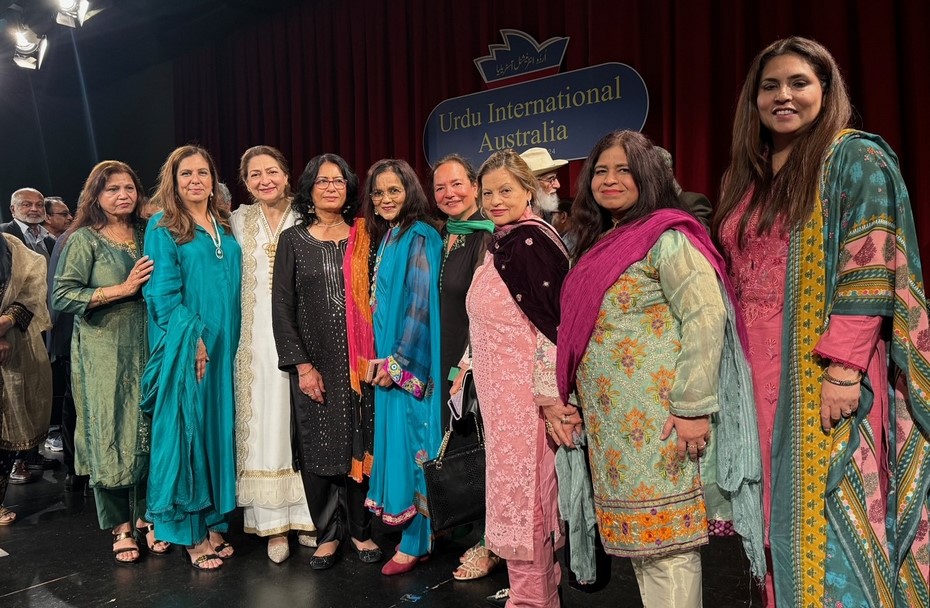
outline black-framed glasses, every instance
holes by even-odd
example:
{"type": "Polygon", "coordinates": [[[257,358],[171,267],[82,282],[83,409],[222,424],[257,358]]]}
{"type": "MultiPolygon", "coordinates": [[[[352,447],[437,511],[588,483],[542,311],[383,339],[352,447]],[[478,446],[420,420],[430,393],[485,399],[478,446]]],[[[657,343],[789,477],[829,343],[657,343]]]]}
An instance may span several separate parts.
{"type": "Polygon", "coordinates": [[[67,212],[55,212],[47,213],[47,215],[52,215],[68,217],[73,217],[73,214],[69,211],[65,211],[67,212]]]}
{"type": "Polygon", "coordinates": [[[395,200],[404,193],[403,189],[395,186],[390,188],[385,191],[379,190],[372,191],[370,194],[372,201],[379,202],[388,196],[391,200],[395,200]]]}
{"type": "Polygon", "coordinates": [[[346,188],[347,182],[346,178],[333,178],[333,179],[322,177],[318,177],[313,183],[316,188],[322,190],[327,190],[331,184],[336,190],[342,190],[346,188]]]}

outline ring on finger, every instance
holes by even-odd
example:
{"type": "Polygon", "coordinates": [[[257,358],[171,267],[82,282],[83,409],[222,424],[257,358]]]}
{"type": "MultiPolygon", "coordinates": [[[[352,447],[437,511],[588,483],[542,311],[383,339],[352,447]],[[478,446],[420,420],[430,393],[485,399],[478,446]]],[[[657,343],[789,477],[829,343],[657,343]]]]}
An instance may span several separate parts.
{"type": "Polygon", "coordinates": [[[848,417],[852,414],[852,410],[848,408],[841,409],[841,413],[843,417],[848,417]]]}
{"type": "Polygon", "coordinates": [[[552,434],[554,431],[552,424],[547,419],[545,422],[545,427],[548,433],[552,434]]]}

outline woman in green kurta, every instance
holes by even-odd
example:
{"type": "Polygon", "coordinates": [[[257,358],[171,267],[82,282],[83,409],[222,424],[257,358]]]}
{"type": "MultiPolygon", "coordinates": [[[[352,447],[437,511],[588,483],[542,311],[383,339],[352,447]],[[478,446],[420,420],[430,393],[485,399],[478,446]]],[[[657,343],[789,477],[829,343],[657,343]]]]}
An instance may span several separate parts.
{"type": "Polygon", "coordinates": [[[240,332],[241,251],[231,232],[228,212],[217,207],[212,190],[217,181],[215,166],[208,152],[196,146],[184,146],[173,151],[162,167],[156,201],[165,212],[155,214],[149,221],[144,249],[157,267],[143,290],[148,306],[150,357],[144,374],[142,410],[152,415],[152,448],[147,514],[159,528],[159,537],[187,546],[192,566],[205,571],[222,567],[222,560],[233,557],[233,547],[222,538],[228,529],[227,515],[236,507],[236,474],[234,426],[234,359],[240,332]]]}
{"type": "Polygon", "coordinates": [[[754,541],[748,550],[756,577],[764,572],[761,547],[761,505],[758,487],[744,489],[755,496],[743,502],[744,480],[757,479],[761,469],[751,396],[749,370],[739,345],[736,318],[726,286],[722,261],[704,228],[683,208],[672,186],[671,175],[648,140],[636,131],[618,131],[603,137],[587,160],[573,210],[579,259],[567,278],[562,290],[562,324],[559,329],[559,384],[564,399],[576,386],[587,432],[596,516],[604,548],[609,554],[632,558],[644,606],[700,607],[702,597],[700,547],[708,542],[708,519],[733,519],[739,533],[754,541]],[[738,443],[729,436],[717,446],[728,464],[735,452],[743,463],[755,462],[756,470],[739,474],[736,484],[729,484],[729,466],[718,481],[711,431],[711,417],[716,417],[714,436],[721,440],[720,426],[747,429],[738,443]],[[718,483],[734,502],[724,501],[718,483]]]}
{"type": "Polygon", "coordinates": [[[79,474],[90,475],[101,529],[113,528],[115,561],[120,564],[136,563],[140,556],[130,528],[133,514],[140,535],[146,535],[150,552],[161,555],[169,550],[166,543],[155,541],[154,532],[145,519],[150,423],[139,409],[141,376],[148,356],[144,302],[138,290],[150,277],[153,263],[142,254],[143,227],[135,209],[142,187],[129,165],[116,161],[103,161],[91,170],[80,198],[77,218],[64,246],[56,274],[52,302],[54,309],[74,314],[72,386],[77,415],[75,439],[75,467],[79,474]]]}

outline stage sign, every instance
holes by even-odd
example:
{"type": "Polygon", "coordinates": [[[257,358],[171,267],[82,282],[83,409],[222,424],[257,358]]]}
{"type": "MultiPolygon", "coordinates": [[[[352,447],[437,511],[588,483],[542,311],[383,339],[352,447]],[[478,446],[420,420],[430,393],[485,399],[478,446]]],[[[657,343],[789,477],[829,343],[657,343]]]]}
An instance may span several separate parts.
{"type": "MultiPolygon", "coordinates": [[[[508,148],[521,152],[530,147],[544,147],[556,158],[571,160],[586,158],[596,141],[606,133],[616,129],[640,130],[645,123],[649,104],[648,92],[641,76],[630,66],[620,63],[606,63],[599,65],[500,87],[443,101],[430,114],[424,130],[424,150],[430,165],[449,153],[460,154],[478,166],[494,152],[508,148]]],[[[502,53],[497,62],[510,66],[516,65],[513,58],[502,53]]],[[[523,50],[517,62],[532,67],[535,63],[526,60],[529,55],[523,50]]],[[[499,50],[504,45],[493,45],[492,52],[499,50]]],[[[512,39],[515,31],[507,30],[512,39]]],[[[512,68],[507,76],[514,77],[512,68]]]]}

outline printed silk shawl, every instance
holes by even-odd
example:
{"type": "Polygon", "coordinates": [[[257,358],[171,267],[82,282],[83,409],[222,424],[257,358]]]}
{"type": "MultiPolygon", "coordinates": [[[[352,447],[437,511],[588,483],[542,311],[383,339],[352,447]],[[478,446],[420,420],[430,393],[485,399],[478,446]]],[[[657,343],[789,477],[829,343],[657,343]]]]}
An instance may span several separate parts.
{"type": "Polygon", "coordinates": [[[848,130],[839,134],[829,150],[822,171],[819,195],[811,218],[791,235],[783,329],[783,368],[774,434],[772,503],[772,528],[791,531],[771,540],[779,606],[822,606],[826,590],[844,580],[855,579],[872,607],[927,606],[927,498],[930,481],[930,331],[916,236],[906,188],[897,169],[897,158],[879,136],[848,130]],[[864,377],[859,409],[852,418],[844,419],[829,436],[820,429],[821,370],[827,364],[812,352],[833,314],[883,316],[892,329],[888,378],[891,391],[887,426],[889,489],[883,496],[875,471],[875,444],[882,441],[882,429],[873,429],[866,418],[872,405],[871,382],[864,377]],[[846,556],[827,555],[827,534],[836,540],[846,556]]]}

